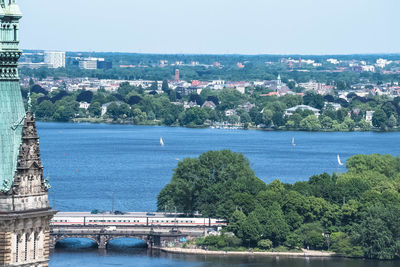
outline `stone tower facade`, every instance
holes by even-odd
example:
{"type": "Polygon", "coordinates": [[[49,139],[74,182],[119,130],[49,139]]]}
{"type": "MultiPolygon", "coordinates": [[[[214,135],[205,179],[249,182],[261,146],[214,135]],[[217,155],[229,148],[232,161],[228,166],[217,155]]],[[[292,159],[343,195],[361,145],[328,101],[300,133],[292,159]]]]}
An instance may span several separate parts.
{"type": "Polygon", "coordinates": [[[18,48],[18,33],[19,21],[22,15],[15,1],[11,0],[6,4],[4,0],[0,0],[0,266],[48,266],[49,252],[49,222],[54,213],[49,206],[48,195],[49,185],[43,177],[43,168],[40,158],[39,142],[34,117],[29,110],[25,113],[23,102],[20,90],[17,66],[21,52],[18,48]]]}

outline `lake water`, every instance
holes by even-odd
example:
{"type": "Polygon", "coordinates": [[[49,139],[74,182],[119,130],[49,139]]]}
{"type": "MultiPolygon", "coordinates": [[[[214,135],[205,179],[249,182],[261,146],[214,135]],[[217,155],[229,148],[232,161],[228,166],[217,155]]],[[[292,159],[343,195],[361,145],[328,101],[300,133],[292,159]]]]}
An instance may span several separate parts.
{"type": "MultiPolygon", "coordinates": [[[[346,171],[345,167],[339,167],[336,158],[339,153],[343,162],[352,155],[378,153],[385,154],[400,155],[400,132],[388,133],[319,133],[297,132],[275,132],[177,128],[123,125],[43,123],[37,123],[40,138],[42,159],[46,176],[50,177],[51,188],[50,199],[53,208],[62,211],[71,211],[112,210],[113,194],[115,210],[128,211],[156,211],[156,199],[159,192],[170,180],[179,160],[188,157],[198,157],[201,153],[211,150],[230,149],[244,154],[249,160],[252,168],[258,177],[267,183],[277,179],[290,183],[307,179],[314,174],[340,172],[346,171]],[[160,136],[165,141],[165,147],[160,146],[160,136]],[[291,142],[294,136],[296,145],[292,147],[291,142]]],[[[189,264],[195,266],[263,266],[266,258],[235,258],[232,263],[230,258],[223,257],[207,258],[191,256],[166,255],[162,253],[149,255],[145,252],[108,253],[100,257],[96,252],[85,252],[83,258],[81,252],[59,250],[51,256],[51,266],[79,266],[81,261],[87,266],[185,266],[189,264]]],[[[308,261],[301,259],[281,259],[277,261],[267,258],[269,266],[330,266],[377,266],[376,262],[340,260],[329,260],[325,262],[313,259],[308,261]]],[[[379,263],[389,267],[391,263],[379,263]]]]}

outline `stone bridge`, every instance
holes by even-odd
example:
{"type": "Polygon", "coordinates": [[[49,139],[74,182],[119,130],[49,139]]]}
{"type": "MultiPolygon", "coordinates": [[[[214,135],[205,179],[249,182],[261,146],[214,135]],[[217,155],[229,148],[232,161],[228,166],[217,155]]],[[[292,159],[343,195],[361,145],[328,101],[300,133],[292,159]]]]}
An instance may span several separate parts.
{"type": "Polygon", "coordinates": [[[109,228],[99,227],[56,227],[52,226],[50,233],[50,248],[54,249],[58,241],[70,238],[86,238],[92,240],[97,243],[99,249],[107,249],[108,243],[112,240],[122,238],[135,238],[144,241],[150,248],[155,247],[162,247],[171,242],[179,242],[182,237],[188,240],[205,235],[207,229],[191,228],[178,229],[173,227],[154,228],[152,227],[135,227],[117,228],[111,231],[109,228]]]}

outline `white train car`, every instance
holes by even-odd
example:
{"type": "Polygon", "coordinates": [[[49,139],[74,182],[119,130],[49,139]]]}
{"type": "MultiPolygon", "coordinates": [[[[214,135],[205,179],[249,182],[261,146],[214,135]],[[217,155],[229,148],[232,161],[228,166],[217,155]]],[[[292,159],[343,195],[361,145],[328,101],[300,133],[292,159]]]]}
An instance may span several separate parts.
{"type": "Polygon", "coordinates": [[[208,218],[195,218],[173,217],[167,217],[160,213],[151,213],[151,215],[147,215],[146,213],[129,213],[121,215],[103,214],[93,214],[85,212],[62,212],[55,215],[51,222],[52,226],[165,226],[188,227],[219,227],[226,226],[226,221],[220,219],[208,218]]]}

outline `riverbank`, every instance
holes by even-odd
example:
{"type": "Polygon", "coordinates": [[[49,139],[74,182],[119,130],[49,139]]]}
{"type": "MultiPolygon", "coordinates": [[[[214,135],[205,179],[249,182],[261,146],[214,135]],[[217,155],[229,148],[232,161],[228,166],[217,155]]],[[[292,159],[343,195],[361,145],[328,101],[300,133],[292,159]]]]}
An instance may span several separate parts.
{"type": "Polygon", "coordinates": [[[333,252],[317,251],[311,250],[307,250],[303,249],[303,252],[263,252],[241,251],[214,251],[199,249],[174,248],[160,248],[161,251],[169,253],[178,254],[206,255],[219,255],[242,256],[274,256],[297,257],[333,257],[338,256],[333,252]]]}
{"type": "MultiPolygon", "coordinates": [[[[400,127],[386,130],[383,130],[379,128],[371,128],[367,130],[364,130],[360,128],[355,128],[351,130],[336,131],[332,129],[322,129],[310,131],[298,128],[287,128],[283,127],[275,128],[261,128],[253,126],[243,127],[217,127],[213,125],[190,126],[184,125],[185,126],[175,124],[171,125],[166,125],[161,123],[161,121],[148,121],[137,124],[129,120],[117,120],[98,118],[76,118],[71,121],[73,123],[83,123],[104,124],[127,125],[152,126],[178,127],[197,129],[202,129],[206,128],[219,129],[242,130],[256,130],[267,131],[290,132],[396,132],[400,131],[400,127]]],[[[54,121],[42,121],[45,122],[56,122],[54,121]]]]}

